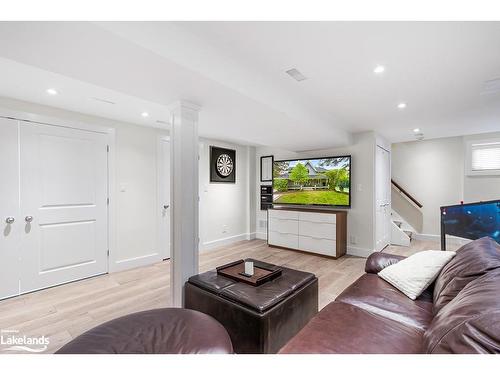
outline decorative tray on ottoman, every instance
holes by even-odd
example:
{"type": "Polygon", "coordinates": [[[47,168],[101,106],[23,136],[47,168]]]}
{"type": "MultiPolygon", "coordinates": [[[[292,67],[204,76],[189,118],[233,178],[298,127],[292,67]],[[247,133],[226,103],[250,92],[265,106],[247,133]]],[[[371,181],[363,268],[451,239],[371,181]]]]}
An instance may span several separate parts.
{"type": "Polygon", "coordinates": [[[239,260],[216,268],[218,274],[232,279],[238,281],[243,282],[249,284],[253,286],[258,286],[263,284],[278,277],[282,275],[282,269],[278,267],[268,268],[262,265],[254,263],[254,275],[250,276],[245,274],[245,264],[244,260],[239,260]]]}

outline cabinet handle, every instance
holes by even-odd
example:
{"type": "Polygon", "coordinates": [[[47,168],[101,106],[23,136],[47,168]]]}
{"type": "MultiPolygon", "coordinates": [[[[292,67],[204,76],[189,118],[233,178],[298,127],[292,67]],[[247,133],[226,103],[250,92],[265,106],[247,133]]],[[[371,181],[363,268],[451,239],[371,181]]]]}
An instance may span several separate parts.
{"type": "Polygon", "coordinates": [[[15,221],[14,217],[7,217],[5,220],[6,223],[9,224],[13,224],[15,221]]]}
{"type": "Polygon", "coordinates": [[[300,234],[299,232],[299,236],[305,237],[317,240],[323,240],[332,241],[336,241],[336,239],[323,238],[311,236],[309,235],[300,234]]]}
{"type": "Polygon", "coordinates": [[[33,221],[33,216],[26,216],[25,219],[26,222],[29,223],[33,221]]]}

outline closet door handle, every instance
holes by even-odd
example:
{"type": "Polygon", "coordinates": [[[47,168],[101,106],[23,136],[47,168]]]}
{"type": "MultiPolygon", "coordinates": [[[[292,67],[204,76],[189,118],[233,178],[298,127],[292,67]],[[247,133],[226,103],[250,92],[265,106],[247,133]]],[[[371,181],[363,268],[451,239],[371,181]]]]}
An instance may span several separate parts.
{"type": "Polygon", "coordinates": [[[26,222],[28,223],[32,222],[33,218],[33,216],[26,216],[25,219],[26,222]]]}
{"type": "Polygon", "coordinates": [[[7,217],[5,220],[6,223],[9,224],[13,224],[15,220],[14,217],[7,217]]]}

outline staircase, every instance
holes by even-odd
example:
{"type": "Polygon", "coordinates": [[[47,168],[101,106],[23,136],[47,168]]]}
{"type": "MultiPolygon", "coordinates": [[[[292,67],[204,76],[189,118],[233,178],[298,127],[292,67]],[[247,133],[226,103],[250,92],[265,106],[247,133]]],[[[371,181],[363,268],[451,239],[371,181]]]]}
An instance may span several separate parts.
{"type": "Polygon", "coordinates": [[[393,220],[394,224],[400,229],[409,237],[410,241],[412,240],[412,236],[414,232],[411,230],[407,230],[403,229],[403,222],[401,221],[393,220]]]}
{"type": "MultiPolygon", "coordinates": [[[[393,209],[391,212],[391,220],[392,224],[391,235],[391,245],[409,246],[412,240],[417,232],[400,214],[393,209]]],[[[406,199],[406,200],[414,210],[420,211],[423,206],[417,200],[398,184],[393,180],[391,180],[393,190],[400,194],[400,196],[406,199]]]]}
{"type": "Polygon", "coordinates": [[[416,232],[415,229],[410,226],[396,211],[392,210],[391,213],[392,228],[391,233],[391,244],[393,245],[406,246],[410,246],[411,241],[414,236],[416,232]]]}

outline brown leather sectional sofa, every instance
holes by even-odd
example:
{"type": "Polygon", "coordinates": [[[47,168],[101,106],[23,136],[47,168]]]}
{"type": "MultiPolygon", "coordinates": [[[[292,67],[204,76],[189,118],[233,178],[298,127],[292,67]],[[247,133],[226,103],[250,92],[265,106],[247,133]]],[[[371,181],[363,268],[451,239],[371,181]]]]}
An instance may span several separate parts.
{"type": "Polygon", "coordinates": [[[399,256],[382,253],[372,254],[367,260],[365,269],[366,273],[323,309],[291,340],[281,349],[280,353],[500,353],[500,246],[490,238],[486,237],[467,244],[458,250],[456,255],[442,270],[433,285],[414,301],[377,276],[378,271],[404,258],[399,256]]]}

